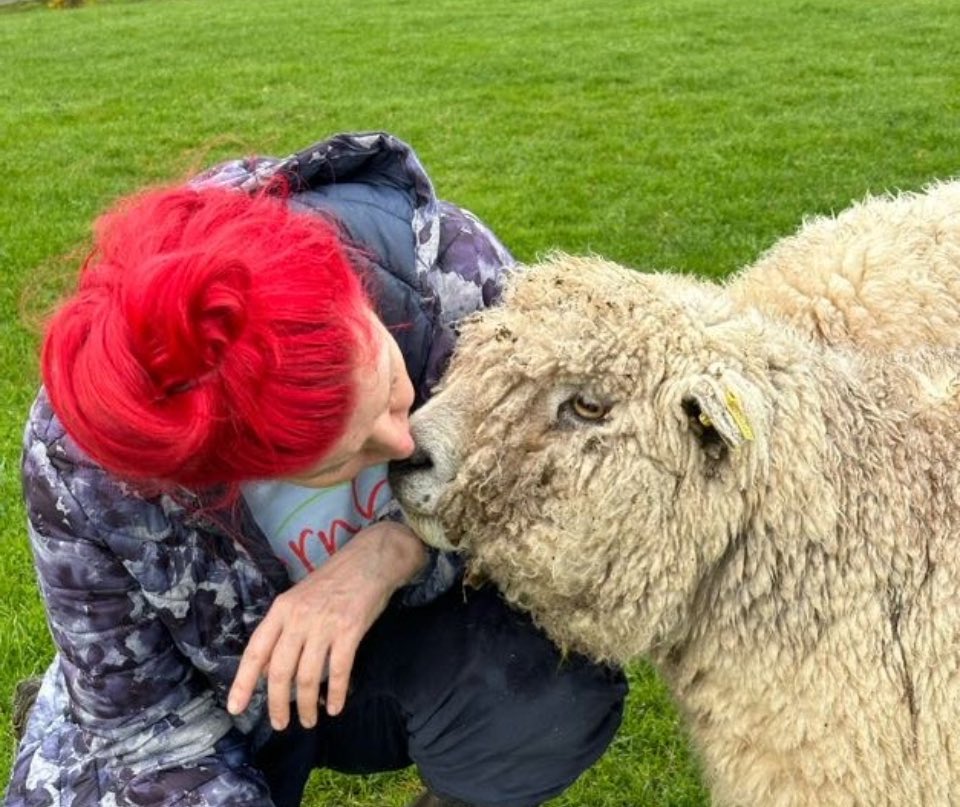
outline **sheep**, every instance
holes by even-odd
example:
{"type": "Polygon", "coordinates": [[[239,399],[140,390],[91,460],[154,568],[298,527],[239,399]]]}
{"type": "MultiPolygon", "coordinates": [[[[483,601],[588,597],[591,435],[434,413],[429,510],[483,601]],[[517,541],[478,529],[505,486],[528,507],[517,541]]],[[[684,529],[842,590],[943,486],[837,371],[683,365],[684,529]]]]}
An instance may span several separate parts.
{"type": "Polygon", "coordinates": [[[392,486],[411,524],[430,544],[467,553],[470,571],[490,578],[563,648],[618,663],[646,656],[667,682],[697,748],[714,804],[743,806],[949,805],[960,799],[960,597],[960,438],[956,429],[960,405],[960,183],[947,183],[920,195],[868,200],[835,218],[813,221],[723,286],[685,276],[635,272],[602,260],[560,255],[512,276],[502,306],[463,323],[457,351],[439,392],[412,419],[418,453],[392,470],[392,486]]]}

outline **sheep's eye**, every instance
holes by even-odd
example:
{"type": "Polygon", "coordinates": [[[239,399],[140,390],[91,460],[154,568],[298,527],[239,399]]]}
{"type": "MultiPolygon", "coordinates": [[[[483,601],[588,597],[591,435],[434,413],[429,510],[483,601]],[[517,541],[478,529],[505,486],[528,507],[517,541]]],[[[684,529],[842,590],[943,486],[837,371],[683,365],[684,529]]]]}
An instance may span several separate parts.
{"type": "Polygon", "coordinates": [[[578,395],[567,402],[570,413],[580,420],[591,422],[596,422],[602,420],[607,415],[611,408],[609,404],[589,399],[582,395],[578,395]]]}
{"type": "Polygon", "coordinates": [[[607,417],[613,406],[613,402],[608,400],[601,400],[581,394],[577,394],[561,402],[557,410],[555,426],[562,430],[568,430],[602,425],[607,421],[607,417]]]}

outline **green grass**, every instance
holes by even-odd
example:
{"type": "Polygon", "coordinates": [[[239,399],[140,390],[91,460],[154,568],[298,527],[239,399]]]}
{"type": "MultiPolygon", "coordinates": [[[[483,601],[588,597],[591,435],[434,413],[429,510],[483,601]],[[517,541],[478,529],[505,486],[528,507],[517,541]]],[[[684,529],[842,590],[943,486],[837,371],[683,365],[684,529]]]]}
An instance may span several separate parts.
{"type": "MultiPolygon", "coordinates": [[[[61,256],[83,240],[92,217],[116,196],[150,182],[174,178],[222,157],[253,152],[284,154],[332,131],[384,128],[414,143],[443,195],[471,208],[491,223],[520,258],[529,260],[553,248],[600,253],[626,263],[722,276],[752,258],[806,215],[838,209],[866,192],[910,187],[960,172],[960,6],[953,0],[790,0],[483,0],[312,0],[158,0],[103,3],[77,11],[49,11],[39,4],[0,8],[0,141],[4,174],[0,188],[0,447],[0,580],[0,695],[6,696],[18,677],[41,669],[51,653],[24,536],[17,471],[20,428],[36,385],[36,336],[23,322],[64,288],[61,256]]],[[[607,756],[556,804],[567,807],[690,806],[707,802],[676,717],[656,677],[637,666],[625,726],[607,756]]],[[[313,805],[401,805],[417,788],[412,775],[351,778],[321,774],[313,782],[313,805]]],[[[0,761],[9,759],[9,737],[0,736],[0,761]]]]}

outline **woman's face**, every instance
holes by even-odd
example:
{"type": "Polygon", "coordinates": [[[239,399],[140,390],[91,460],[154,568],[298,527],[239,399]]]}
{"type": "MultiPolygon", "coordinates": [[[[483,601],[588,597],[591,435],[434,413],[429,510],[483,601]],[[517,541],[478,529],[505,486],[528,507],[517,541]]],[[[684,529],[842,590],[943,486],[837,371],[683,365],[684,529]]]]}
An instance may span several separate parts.
{"type": "Polygon", "coordinates": [[[351,480],[365,468],[391,460],[407,458],[414,451],[414,442],[410,433],[409,412],[414,400],[414,390],[405,368],[403,357],[396,342],[376,316],[371,311],[372,333],[375,341],[372,361],[359,366],[355,371],[357,394],[356,405],[349,418],[345,432],[328,453],[316,466],[298,474],[286,477],[287,481],[306,487],[327,487],[351,480]]]}

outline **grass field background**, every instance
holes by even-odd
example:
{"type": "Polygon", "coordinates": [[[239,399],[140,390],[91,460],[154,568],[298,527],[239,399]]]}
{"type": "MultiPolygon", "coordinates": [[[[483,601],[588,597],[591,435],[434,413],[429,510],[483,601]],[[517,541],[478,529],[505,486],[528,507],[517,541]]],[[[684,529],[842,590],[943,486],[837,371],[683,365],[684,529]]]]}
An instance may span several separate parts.
{"type": "MultiPolygon", "coordinates": [[[[487,220],[521,259],[530,260],[553,248],[602,254],[628,264],[722,276],[751,259],[808,215],[836,210],[868,192],[913,188],[960,172],[960,5],[954,0],[646,0],[391,0],[140,0],[60,12],[30,3],[0,8],[0,419],[0,722],[8,721],[7,697],[18,677],[42,670],[51,653],[24,535],[18,476],[19,431],[37,384],[33,317],[65,288],[63,256],[84,241],[92,217],[117,196],[148,183],[177,178],[221,158],[257,152],[281,156],[335,131],[387,129],[415,145],[442,195],[468,207],[487,220]]],[[[606,757],[555,805],[567,807],[690,806],[708,803],[677,717],[654,674],[637,664],[625,727],[606,757]]],[[[364,778],[317,774],[311,786],[310,805],[402,805],[418,789],[412,773],[364,778]]],[[[11,738],[0,728],[0,779],[8,776],[11,738]]]]}

